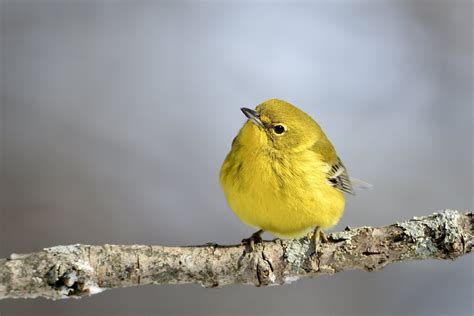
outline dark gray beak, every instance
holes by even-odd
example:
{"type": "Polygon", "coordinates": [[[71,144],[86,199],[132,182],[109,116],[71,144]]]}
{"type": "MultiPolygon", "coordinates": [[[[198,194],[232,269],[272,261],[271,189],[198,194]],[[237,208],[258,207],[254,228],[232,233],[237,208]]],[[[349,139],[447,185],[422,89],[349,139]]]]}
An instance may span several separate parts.
{"type": "Polygon", "coordinates": [[[260,119],[260,116],[258,112],[254,110],[247,108],[241,108],[241,110],[248,119],[250,120],[256,125],[260,127],[264,128],[264,125],[260,119]]]}

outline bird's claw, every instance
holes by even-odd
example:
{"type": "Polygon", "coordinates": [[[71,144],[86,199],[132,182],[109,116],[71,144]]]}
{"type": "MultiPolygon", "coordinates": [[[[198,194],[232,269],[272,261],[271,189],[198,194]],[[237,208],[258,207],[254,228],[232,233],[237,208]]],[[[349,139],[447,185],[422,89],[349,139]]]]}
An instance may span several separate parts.
{"type": "Polygon", "coordinates": [[[317,253],[320,251],[321,245],[321,241],[325,243],[328,241],[328,240],[324,232],[318,227],[317,226],[313,232],[312,238],[314,245],[315,249],[315,253],[317,253]]]}
{"type": "Polygon", "coordinates": [[[263,241],[261,235],[263,232],[263,230],[259,230],[251,235],[249,238],[244,239],[241,241],[242,245],[248,245],[253,253],[254,250],[255,252],[255,244],[258,243],[262,243],[263,241]]]}

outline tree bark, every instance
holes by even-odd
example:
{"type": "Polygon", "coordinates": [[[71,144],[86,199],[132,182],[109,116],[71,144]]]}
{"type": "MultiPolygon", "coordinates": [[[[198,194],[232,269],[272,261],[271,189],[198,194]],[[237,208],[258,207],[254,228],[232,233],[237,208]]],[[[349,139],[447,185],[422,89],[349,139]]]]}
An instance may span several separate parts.
{"type": "Polygon", "coordinates": [[[180,247],[171,247],[140,245],[109,245],[97,246],[80,244],[47,248],[31,254],[13,254],[8,258],[0,260],[0,299],[11,298],[30,298],[43,297],[52,299],[75,298],[95,294],[107,289],[150,284],[173,284],[198,283],[206,287],[216,287],[232,284],[249,284],[257,286],[280,285],[295,281],[300,278],[357,269],[369,271],[378,270],[391,263],[407,260],[434,259],[453,259],[471,252],[474,242],[473,214],[448,210],[423,217],[415,217],[410,220],[378,228],[369,227],[351,228],[328,235],[328,240],[320,245],[319,252],[315,254],[313,242],[307,238],[296,240],[276,240],[257,243],[254,252],[246,245],[221,246],[216,244],[180,247]]]}

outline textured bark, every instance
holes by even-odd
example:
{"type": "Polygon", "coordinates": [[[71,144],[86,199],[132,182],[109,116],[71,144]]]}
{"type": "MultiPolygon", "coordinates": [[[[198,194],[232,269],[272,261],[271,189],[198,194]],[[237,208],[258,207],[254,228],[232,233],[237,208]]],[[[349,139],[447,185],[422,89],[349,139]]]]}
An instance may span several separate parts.
{"type": "Polygon", "coordinates": [[[44,297],[53,299],[79,297],[98,293],[106,289],[149,284],[170,284],[199,283],[206,287],[216,287],[231,284],[249,284],[257,286],[278,285],[292,282],[303,277],[312,277],[323,274],[333,274],[341,271],[359,269],[369,271],[379,270],[390,263],[406,260],[429,259],[452,259],[471,252],[474,243],[473,232],[473,214],[448,210],[425,217],[416,217],[410,220],[383,227],[360,227],[330,234],[327,241],[322,243],[318,254],[314,253],[314,246],[310,239],[266,241],[257,245],[254,251],[243,245],[224,246],[209,244],[200,246],[172,247],[137,245],[107,245],[101,246],[81,245],[57,246],[30,254],[12,254],[8,259],[0,259],[0,298],[27,298],[44,297]]]}

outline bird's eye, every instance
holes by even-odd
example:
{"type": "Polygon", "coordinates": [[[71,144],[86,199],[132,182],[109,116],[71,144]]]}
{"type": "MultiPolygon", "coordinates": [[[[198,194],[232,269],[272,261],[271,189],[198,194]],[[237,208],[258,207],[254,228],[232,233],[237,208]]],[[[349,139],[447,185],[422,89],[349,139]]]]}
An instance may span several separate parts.
{"type": "Polygon", "coordinates": [[[273,132],[274,130],[275,134],[279,134],[279,135],[284,133],[285,131],[285,127],[282,125],[278,124],[273,127],[273,132]]]}

